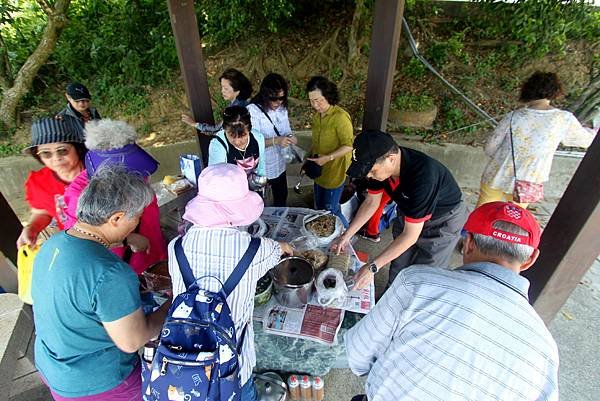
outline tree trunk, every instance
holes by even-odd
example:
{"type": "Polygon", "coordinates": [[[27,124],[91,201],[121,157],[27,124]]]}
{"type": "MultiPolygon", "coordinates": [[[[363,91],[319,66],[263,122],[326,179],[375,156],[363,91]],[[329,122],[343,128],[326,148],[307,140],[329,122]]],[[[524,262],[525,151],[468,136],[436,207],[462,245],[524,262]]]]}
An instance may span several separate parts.
{"type": "Polygon", "coordinates": [[[580,97],[573,102],[569,108],[578,118],[583,123],[587,122],[593,119],[597,112],[595,109],[600,105],[600,74],[597,74],[591,81],[587,88],[583,92],[580,97]]]}
{"type": "Polygon", "coordinates": [[[352,24],[351,22],[348,38],[348,63],[351,69],[352,69],[358,60],[360,54],[360,50],[358,44],[358,38],[362,16],[364,12],[365,6],[365,0],[355,0],[355,9],[353,15],[352,24]]]}
{"type": "Polygon", "coordinates": [[[10,64],[8,57],[8,49],[6,45],[2,36],[0,34],[0,88],[4,91],[8,89],[11,85],[13,81],[10,64]]]}
{"type": "Polygon", "coordinates": [[[54,49],[60,33],[67,23],[67,17],[66,13],[71,1],[72,0],[56,0],[52,7],[46,0],[40,0],[39,3],[46,13],[48,17],[48,21],[43,33],[42,38],[36,49],[28,58],[18,72],[11,87],[4,91],[2,100],[0,104],[0,123],[4,124],[7,129],[15,126],[17,105],[29,90],[33,81],[39,70],[46,62],[54,49]]]}

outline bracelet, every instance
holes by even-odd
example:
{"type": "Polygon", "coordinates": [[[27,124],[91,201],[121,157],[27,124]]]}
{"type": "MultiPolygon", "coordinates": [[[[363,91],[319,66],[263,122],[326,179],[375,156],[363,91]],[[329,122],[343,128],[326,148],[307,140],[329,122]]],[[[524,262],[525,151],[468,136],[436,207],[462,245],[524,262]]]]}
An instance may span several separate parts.
{"type": "Polygon", "coordinates": [[[330,154],[329,157],[329,161],[333,161],[334,159],[333,154],[330,154]]]}
{"type": "Polygon", "coordinates": [[[272,146],[275,146],[275,137],[273,137],[272,140],[272,146]]]}

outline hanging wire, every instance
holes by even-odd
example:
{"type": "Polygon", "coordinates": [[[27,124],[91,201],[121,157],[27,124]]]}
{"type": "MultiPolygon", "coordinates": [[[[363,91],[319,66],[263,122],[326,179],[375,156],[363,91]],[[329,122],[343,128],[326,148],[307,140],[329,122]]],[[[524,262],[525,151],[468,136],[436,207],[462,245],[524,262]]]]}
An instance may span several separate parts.
{"type": "Polygon", "coordinates": [[[445,79],[419,52],[417,48],[416,43],[405,18],[403,16],[402,21],[402,26],[406,34],[413,55],[428,69],[444,83],[451,91],[457,95],[477,114],[484,119],[483,122],[489,123],[492,127],[496,127],[498,123],[495,118],[491,116],[477,105],[462,92],[445,79]]]}

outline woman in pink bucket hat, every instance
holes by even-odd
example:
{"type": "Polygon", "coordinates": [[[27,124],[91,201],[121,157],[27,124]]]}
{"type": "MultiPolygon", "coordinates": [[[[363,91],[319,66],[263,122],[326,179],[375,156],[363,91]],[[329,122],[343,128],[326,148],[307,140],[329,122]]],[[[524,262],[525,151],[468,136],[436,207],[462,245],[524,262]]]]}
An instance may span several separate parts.
{"type": "MultiPolygon", "coordinates": [[[[198,179],[198,195],[187,204],[183,218],[193,223],[182,239],[183,250],[195,278],[203,278],[197,282],[201,289],[217,292],[222,288],[218,280],[225,282],[248,248],[251,240],[250,234],[236,228],[249,225],[256,221],[262,213],[264,206],[262,198],[256,193],[249,190],[247,176],[243,169],[236,165],[222,163],[209,166],[203,170],[198,179]]],[[[245,329],[240,357],[240,377],[242,385],[242,400],[255,400],[257,397],[251,373],[256,361],[254,346],[254,335],[251,320],[254,306],[253,300],[258,280],[280,261],[281,256],[293,254],[289,244],[262,237],[256,254],[239,282],[227,299],[235,326],[235,331],[239,341],[245,329]]],[[[173,298],[186,290],[175,252],[176,238],[168,245],[169,263],[169,270],[172,280],[173,298]]]]}

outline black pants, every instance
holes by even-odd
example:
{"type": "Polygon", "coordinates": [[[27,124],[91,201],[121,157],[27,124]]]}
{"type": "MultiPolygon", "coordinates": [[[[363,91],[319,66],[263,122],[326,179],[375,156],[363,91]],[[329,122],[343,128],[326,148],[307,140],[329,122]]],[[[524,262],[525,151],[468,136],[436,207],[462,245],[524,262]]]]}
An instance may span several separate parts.
{"type": "Polygon", "coordinates": [[[273,179],[269,179],[268,182],[270,185],[272,191],[273,201],[273,207],[285,207],[287,202],[288,193],[287,180],[287,176],[285,171],[278,177],[273,179]]]}

